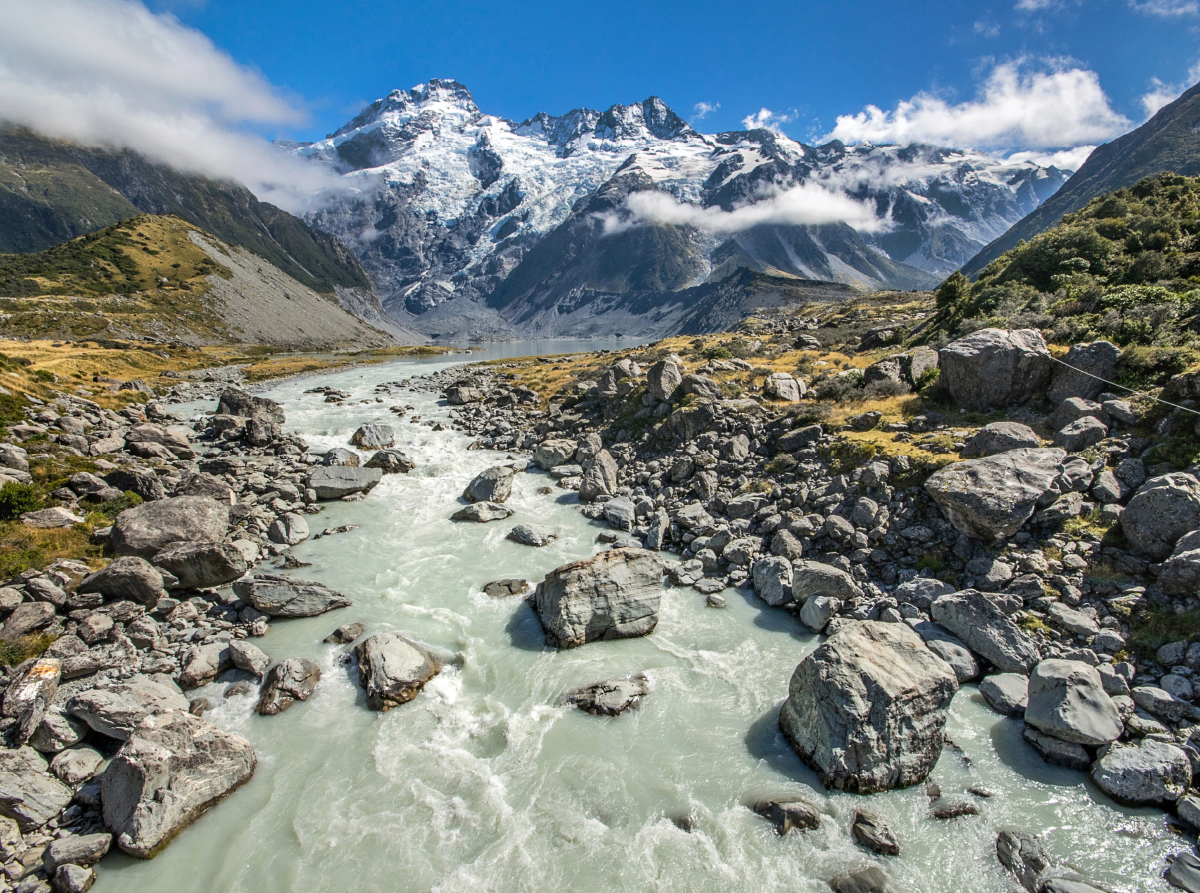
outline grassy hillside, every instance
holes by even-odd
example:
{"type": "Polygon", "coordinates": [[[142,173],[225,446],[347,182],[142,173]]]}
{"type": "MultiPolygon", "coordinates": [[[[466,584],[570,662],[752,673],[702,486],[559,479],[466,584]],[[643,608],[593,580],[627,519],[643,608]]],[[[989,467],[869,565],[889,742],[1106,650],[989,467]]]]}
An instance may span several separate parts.
{"type": "Polygon", "coordinates": [[[300,219],[268,203],[260,202],[241,185],[188,174],[154,163],[132,151],[89,148],[42,137],[23,129],[0,126],[0,252],[42,251],[70,238],[99,229],[142,212],[158,215],[174,214],[234,245],[240,246],[266,259],[303,284],[325,295],[333,292],[336,286],[370,288],[369,280],[357,260],[339,239],[311,228],[300,219]]]}
{"type": "Polygon", "coordinates": [[[1200,179],[1165,173],[1093,200],[1082,211],[1065,216],[1057,226],[990,263],[973,285],[960,272],[953,275],[936,291],[938,314],[916,339],[936,343],[987,326],[1040,328],[1049,342],[1064,345],[1105,338],[1125,348],[1121,362],[1129,379],[1148,385],[1162,385],[1168,377],[1200,363],[1200,179]]]}
{"type": "Polygon", "coordinates": [[[1196,85],[1160,111],[1141,127],[1097,149],[1058,192],[1002,236],[987,246],[962,269],[973,278],[999,256],[1052,227],[1065,215],[1083,209],[1093,198],[1133,185],[1144,178],[1170,172],[1191,176],[1200,175],[1200,133],[1196,126],[1200,118],[1200,85],[1196,85]]]}

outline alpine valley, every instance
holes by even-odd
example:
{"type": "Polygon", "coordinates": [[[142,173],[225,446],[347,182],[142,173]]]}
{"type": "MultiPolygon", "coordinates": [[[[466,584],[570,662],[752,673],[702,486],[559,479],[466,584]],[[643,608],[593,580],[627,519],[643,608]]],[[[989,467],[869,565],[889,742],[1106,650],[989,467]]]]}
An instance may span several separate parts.
{"type": "Polygon", "coordinates": [[[609,335],[648,336],[717,330],[755,306],[876,290],[931,288],[1054,194],[1071,173],[1027,162],[1007,163],[976,151],[929,146],[806,145],[765,129],[702,135],[656,97],[599,111],[579,108],[558,117],[542,113],[519,123],[480,111],[467,88],[454,80],[436,80],[377,100],[325,140],[285,146],[338,172],[351,188],[306,218],[313,227],[338,236],[358,255],[389,314],[403,325],[439,339],[609,335]],[[871,212],[879,225],[856,229],[845,223],[803,224],[766,212],[733,227],[692,226],[687,211],[763,208],[794,187],[807,185],[850,197],[871,212]],[[628,197],[648,190],[663,193],[681,214],[660,219],[631,216],[628,197]]]}

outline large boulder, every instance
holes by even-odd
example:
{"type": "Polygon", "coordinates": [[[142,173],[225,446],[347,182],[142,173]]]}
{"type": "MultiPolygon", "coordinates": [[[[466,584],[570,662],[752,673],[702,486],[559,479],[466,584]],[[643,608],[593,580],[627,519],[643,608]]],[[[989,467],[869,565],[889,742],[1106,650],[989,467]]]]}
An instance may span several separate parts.
{"type": "Polygon", "coordinates": [[[787,402],[798,402],[804,395],[807,389],[803,380],[796,379],[792,374],[785,372],[777,372],[771,374],[765,381],[763,387],[763,394],[769,398],[787,402]]]}
{"type": "Polygon", "coordinates": [[[257,763],[253,747],[245,738],[219,729],[183,711],[171,711],[146,717],[134,730],[108,766],[102,778],[101,793],[104,823],[116,836],[116,843],[123,852],[138,858],[151,858],[210,806],[218,802],[250,778],[257,763]]]}
{"type": "Polygon", "coordinates": [[[312,469],[307,480],[307,487],[314,490],[319,500],[333,500],[361,492],[369,492],[382,480],[383,472],[379,467],[322,466],[312,469]]]}
{"type": "Polygon", "coordinates": [[[584,502],[591,502],[600,496],[609,496],[614,494],[618,486],[619,474],[615,460],[606,449],[601,449],[594,458],[592,464],[585,473],[580,483],[579,491],[579,499],[584,502]]]}
{"type": "Polygon", "coordinates": [[[44,825],[59,814],[71,801],[74,791],[46,772],[47,763],[39,754],[26,746],[17,750],[0,750],[0,816],[14,820],[22,830],[27,832],[44,825]]]}
{"type": "Polygon", "coordinates": [[[285,424],[286,419],[284,411],[278,403],[267,398],[255,396],[236,386],[230,386],[225,389],[220,396],[216,413],[220,415],[228,415],[247,419],[256,418],[269,420],[279,425],[285,424]]]}
{"type": "Polygon", "coordinates": [[[351,444],[364,450],[378,450],[393,446],[395,439],[395,431],[390,425],[379,423],[368,423],[358,428],[351,438],[351,444]]]}
{"type": "Polygon", "coordinates": [[[1024,714],[1025,722],[1045,733],[1064,741],[1095,747],[1115,741],[1123,731],[1123,722],[1114,703],[1104,690],[1099,671],[1082,661],[1051,659],[1037,663],[1028,681],[1028,703],[1024,714]]]}
{"type": "Polygon", "coordinates": [[[299,579],[270,574],[257,574],[234,581],[233,588],[236,595],[259,611],[270,616],[287,618],[315,616],[339,608],[347,607],[354,604],[349,597],[318,582],[299,579]]]}
{"type": "Polygon", "coordinates": [[[384,632],[374,634],[360,643],[355,650],[359,668],[359,678],[366,694],[369,709],[384,712],[413,699],[429,680],[441,671],[440,663],[425,649],[398,633],[384,632]]]}
{"type": "Polygon", "coordinates": [[[1173,802],[1186,794],[1192,779],[1192,767],[1187,753],[1175,745],[1147,738],[1135,745],[1113,744],[1092,766],[1091,777],[1100,789],[1119,802],[1130,805],[1149,805],[1173,802]]]}
{"type": "Polygon", "coordinates": [[[1047,395],[1051,404],[1056,405],[1069,398],[1074,397],[1094,400],[1107,389],[1106,380],[1111,380],[1121,353],[1120,348],[1107,340],[1073,345],[1064,359],[1064,365],[1056,363],[1047,395]]]}
{"type": "Polygon", "coordinates": [[[925,488],[954,527],[961,532],[986,542],[1001,540],[1013,535],[1031,518],[1038,507],[1051,501],[1057,493],[1053,488],[1062,472],[1066,453],[1060,449],[1027,449],[1014,450],[982,458],[953,463],[930,476],[925,483],[925,488]]]}
{"type": "Polygon", "coordinates": [[[537,587],[534,596],[535,610],[547,634],[547,643],[563,648],[575,647],[592,641],[642,636],[652,631],[657,623],[662,587],[663,563],[656,554],[646,549],[611,549],[593,557],[568,564],[551,571],[537,587]]]}
{"type": "Polygon", "coordinates": [[[795,601],[802,604],[812,597],[824,596],[844,601],[861,596],[861,589],[851,576],[838,568],[815,561],[799,560],[792,564],[792,594],[795,601]]]}
{"type": "Polygon", "coordinates": [[[302,515],[292,512],[286,512],[278,517],[268,528],[268,539],[277,544],[291,546],[297,545],[308,538],[310,532],[307,522],[302,515]]]}
{"type": "Polygon", "coordinates": [[[296,658],[283,661],[270,668],[263,681],[261,696],[255,711],[261,715],[275,715],[290,708],[295,701],[307,700],[314,690],[321,676],[321,670],[316,664],[308,660],[296,658]]]}
{"type": "Polygon", "coordinates": [[[61,674],[61,661],[51,657],[42,657],[27,661],[19,667],[4,693],[1,711],[4,717],[15,719],[16,723],[11,733],[14,741],[18,746],[26,743],[41,724],[56,693],[61,674]]]}
{"type": "Polygon", "coordinates": [[[153,557],[153,564],[175,577],[177,582],[171,588],[205,588],[221,586],[242,577],[249,568],[245,556],[235,545],[219,542],[178,543],[160,551],[153,557]]]}
{"type": "Polygon", "coordinates": [[[1002,421],[987,424],[966,442],[961,454],[965,459],[982,458],[1018,449],[1036,448],[1040,446],[1040,439],[1030,426],[1015,422],[1002,421]]]}
{"type": "Polygon", "coordinates": [[[1166,595],[1178,597],[1190,597],[1200,590],[1200,530],[1185,535],[1178,541],[1172,554],[1162,565],[1157,583],[1166,595]]]}
{"type": "Polygon", "coordinates": [[[153,606],[166,594],[163,575],[151,563],[140,557],[129,556],[118,558],[100,570],[84,578],[77,591],[81,593],[99,593],[107,600],[130,600],[146,606],[153,606]]]}
{"type": "Polygon", "coordinates": [[[1034,329],[1008,330],[990,328],[977,331],[939,350],[940,380],[957,406],[971,410],[985,412],[1044,396],[1053,370],[1053,364],[1045,342],[1040,332],[1034,329]]]}
{"type": "Polygon", "coordinates": [[[933,619],[962,640],[972,651],[991,663],[1001,671],[1028,674],[1040,659],[1039,652],[1030,638],[984,594],[972,589],[968,589],[938,597],[932,604],[931,612],[933,619]]]}
{"type": "Polygon", "coordinates": [[[677,356],[672,354],[651,366],[647,372],[647,382],[650,393],[660,401],[670,401],[681,383],[684,372],[681,359],[677,356]]]}
{"type": "Polygon", "coordinates": [[[182,542],[221,542],[227,534],[230,522],[230,507],[211,498],[198,496],[181,496],[149,502],[121,512],[117,517],[112,530],[112,549],[120,556],[130,555],[149,559],[167,546],[182,542]]]}
{"type": "Polygon", "coordinates": [[[97,733],[119,740],[128,740],[134,729],[147,716],[174,710],[188,710],[189,700],[178,688],[144,675],[136,675],[125,681],[83,690],[71,696],[66,703],[66,710],[73,716],[83,721],[97,733]]]}
{"type": "Polygon", "coordinates": [[[927,648],[921,638],[904,624],[866,621],[846,624],[799,664],[791,679],[788,699],[782,704],[779,721],[782,733],[801,758],[816,770],[827,787],[866,793],[907,786],[924,780],[940,756],[948,707],[959,683],[948,666],[927,648]]]}
{"type": "Polygon", "coordinates": [[[785,558],[772,556],[758,559],[753,565],[752,580],[755,593],[770,606],[778,607],[787,604],[793,600],[792,585],[793,573],[790,561],[785,558]]]}
{"type": "Polygon", "coordinates": [[[470,503],[487,502],[502,504],[510,497],[512,490],[512,484],[515,473],[514,469],[508,466],[493,466],[480,473],[471,481],[463,492],[462,497],[470,503]]]}
{"type": "Polygon", "coordinates": [[[553,468],[570,463],[574,458],[577,447],[574,441],[562,439],[549,439],[538,444],[533,453],[533,462],[539,468],[545,471],[549,471],[553,468]]]}
{"type": "Polygon", "coordinates": [[[387,448],[376,451],[363,467],[370,469],[379,469],[385,474],[405,473],[406,474],[415,468],[415,462],[401,450],[394,448],[387,448]]]}
{"type": "Polygon", "coordinates": [[[1200,528],[1200,482],[1192,474],[1177,472],[1153,477],[1141,485],[1119,516],[1121,528],[1129,542],[1156,561],[1160,561],[1170,556],[1178,540],[1185,534],[1200,528]]]}

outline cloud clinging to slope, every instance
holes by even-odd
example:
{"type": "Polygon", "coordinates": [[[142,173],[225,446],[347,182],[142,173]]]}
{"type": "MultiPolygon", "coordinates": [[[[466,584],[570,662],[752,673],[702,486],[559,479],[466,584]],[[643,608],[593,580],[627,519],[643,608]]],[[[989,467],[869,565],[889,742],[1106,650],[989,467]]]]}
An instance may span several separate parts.
{"type": "Polygon", "coordinates": [[[297,211],[312,194],[333,184],[327,173],[270,145],[266,140],[243,129],[250,125],[286,127],[304,122],[306,113],[260,75],[234,61],[197,30],[185,26],[169,14],[156,14],[134,0],[0,0],[0,117],[43,133],[87,144],[131,148],[182,169],[243,182],[260,197],[297,211]]]}
{"type": "Polygon", "coordinates": [[[955,104],[925,91],[887,111],[871,104],[856,114],[839,116],[835,127],[825,138],[851,143],[867,142],[904,144],[914,142],[993,149],[1016,149],[1059,148],[1099,142],[1122,134],[1132,123],[1112,108],[1095,72],[1056,64],[1048,69],[1031,70],[1022,60],[995,65],[974,99],[955,104]]]}

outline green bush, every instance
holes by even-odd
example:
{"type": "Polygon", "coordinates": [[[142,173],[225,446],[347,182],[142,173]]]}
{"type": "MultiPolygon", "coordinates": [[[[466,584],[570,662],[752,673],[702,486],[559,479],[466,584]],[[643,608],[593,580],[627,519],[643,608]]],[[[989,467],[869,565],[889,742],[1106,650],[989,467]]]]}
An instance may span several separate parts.
{"type": "Polygon", "coordinates": [[[830,470],[835,474],[847,474],[874,458],[877,450],[876,445],[872,443],[854,440],[838,440],[829,449],[830,470]]]}
{"type": "Polygon", "coordinates": [[[143,502],[142,498],[132,491],[125,491],[124,495],[101,503],[93,510],[109,520],[114,520],[121,512],[139,505],[143,502]]]}
{"type": "Polygon", "coordinates": [[[705,353],[706,358],[710,360],[727,360],[733,358],[733,353],[726,347],[719,345],[708,349],[705,353]]]}
{"type": "Polygon", "coordinates": [[[14,520],[22,513],[36,510],[42,507],[42,501],[33,485],[10,481],[0,488],[0,520],[14,520]]]}

